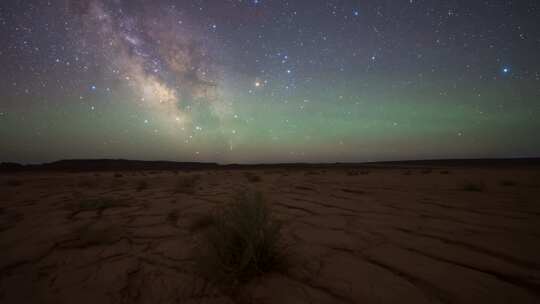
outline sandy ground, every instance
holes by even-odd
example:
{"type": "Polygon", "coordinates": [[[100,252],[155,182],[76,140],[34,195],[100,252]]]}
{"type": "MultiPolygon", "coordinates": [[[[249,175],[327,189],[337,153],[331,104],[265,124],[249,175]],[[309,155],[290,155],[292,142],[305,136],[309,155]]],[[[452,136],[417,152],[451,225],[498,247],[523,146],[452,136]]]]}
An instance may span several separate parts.
{"type": "Polygon", "coordinates": [[[245,170],[183,172],[24,173],[0,176],[0,303],[362,303],[540,303],[540,170],[521,167],[495,169],[455,168],[420,169],[380,168],[349,172],[345,169],[273,170],[252,170],[262,181],[248,181],[245,170]],[[201,278],[194,274],[193,249],[200,240],[200,234],[190,229],[193,222],[227,202],[234,193],[246,188],[254,188],[264,193],[276,217],[284,221],[284,236],[291,262],[287,271],[265,275],[251,282],[232,295],[207,286],[201,278]],[[175,189],[178,179],[195,174],[201,177],[194,194],[177,193],[175,189]],[[86,208],[85,202],[100,199],[115,202],[100,209],[86,208]],[[465,191],[464,185],[470,182],[482,186],[481,191],[465,191]]]}

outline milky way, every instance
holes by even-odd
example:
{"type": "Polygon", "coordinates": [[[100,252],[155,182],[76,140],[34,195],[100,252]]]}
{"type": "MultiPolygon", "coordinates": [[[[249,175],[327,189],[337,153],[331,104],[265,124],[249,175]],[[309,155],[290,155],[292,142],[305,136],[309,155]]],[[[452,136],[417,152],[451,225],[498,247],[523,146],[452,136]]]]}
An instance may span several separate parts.
{"type": "MultiPolygon", "coordinates": [[[[80,14],[83,25],[81,33],[75,33],[74,38],[81,51],[86,50],[97,52],[104,76],[124,84],[137,95],[136,102],[172,117],[183,125],[187,122],[192,122],[190,110],[194,103],[204,103],[208,105],[214,102],[219,102],[218,95],[219,77],[216,65],[205,41],[199,40],[196,30],[187,28],[179,15],[172,9],[166,10],[155,5],[142,7],[143,14],[137,12],[129,13],[125,12],[121,5],[108,5],[103,1],[91,1],[76,9],[80,14]]],[[[77,8],[78,2],[71,5],[77,8]]]]}
{"type": "Polygon", "coordinates": [[[0,3],[0,142],[0,161],[39,162],[67,158],[119,158],[233,162],[334,162],[434,158],[539,156],[540,106],[540,13],[538,1],[388,1],[316,0],[296,1],[244,0],[226,1],[200,0],[186,1],[102,0],[80,1],[71,0],[25,1],[6,0],[0,3]]]}

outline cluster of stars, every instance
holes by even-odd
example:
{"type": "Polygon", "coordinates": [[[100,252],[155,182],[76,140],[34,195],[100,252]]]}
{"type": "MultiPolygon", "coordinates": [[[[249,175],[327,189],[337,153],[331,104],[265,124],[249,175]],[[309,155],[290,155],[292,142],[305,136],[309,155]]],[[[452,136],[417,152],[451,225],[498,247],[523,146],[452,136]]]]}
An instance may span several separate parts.
{"type": "MultiPolygon", "coordinates": [[[[53,139],[68,130],[85,134],[94,146],[118,144],[118,153],[123,154],[122,145],[134,142],[159,146],[170,159],[220,157],[225,161],[246,161],[262,159],[286,161],[308,157],[323,161],[376,159],[379,149],[394,151],[393,158],[408,157],[403,151],[423,152],[420,143],[428,142],[432,156],[452,156],[443,140],[455,140],[472,154],[482,152],[500,155],[509,151],[505,143],[516,136],[507,135],[521,132],[523,151],[537,151],[538,145],[529,142],[538,127],[540,64],[536,59],[540,50],[538,23],[540,9],[538,4],[526,1],[430,2],[415,0],[397,2],[379,1],[333,1],[329,0],[283,1],[246,0],[238,1],[185,1],[176,3],[160,0],[149,2],[91,0],[45,1],[29,0],[6,3],[0,10],[0,32],[3,43],[0,49],[0,63],[4,69],[0,83],[0,135],[11,136],[26,117],[40,116],[22,127],[28,139],[36,134],[53,139]],[[497,142],[484,142],[481,137],[489,130],[502,138],[497,142]],[[93,125],[89,135],[84,129],[93,125]]],[[[31,150],[31,139],[20,147],[31,150]]]]}

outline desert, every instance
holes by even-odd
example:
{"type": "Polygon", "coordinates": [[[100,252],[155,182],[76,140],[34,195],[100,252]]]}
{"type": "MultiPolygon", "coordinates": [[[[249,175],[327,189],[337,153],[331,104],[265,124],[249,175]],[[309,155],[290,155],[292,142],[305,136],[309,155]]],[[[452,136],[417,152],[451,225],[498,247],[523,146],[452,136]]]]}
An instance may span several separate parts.
{"type": "Polygon", "coordinates": [[[391,164],[356,166],[244,167],[178,170],[27,171],[3,173],[0,177],[0,302],[5,303],[537,303],[540,299],[540,241],[540,173],[538,164],[442,165],[391,164]],[[212,216],[232,201],[237,193],[258,192],[264,199],[273,218],[280,223],[280,244],[286,260],[286,266],[273,268],[233,286],[209,283],[197,264],[198,247],[205,242],[204,234],[213,224],[212,216]]]}

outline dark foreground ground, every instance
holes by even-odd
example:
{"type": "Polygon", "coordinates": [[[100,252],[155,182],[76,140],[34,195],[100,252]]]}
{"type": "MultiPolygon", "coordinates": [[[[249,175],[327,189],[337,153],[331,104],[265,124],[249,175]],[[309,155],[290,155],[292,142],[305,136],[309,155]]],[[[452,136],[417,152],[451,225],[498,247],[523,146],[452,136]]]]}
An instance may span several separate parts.
{"type": "Polygon", "coordinates": [[[0,175],[0,303],[355,303],[540,303],[540,170],[521,165],[497,167],[470,167],[404,168],[392,166],[357,169],[337,168],[225,170],[221,169],[191,172],[149,171],[64,173],[44,172],[20,172],[0,175]],[[200,233],[192,224],[229,201],[231,196],[247,187],[263,192],[276,218],[284,222],[283,231],[290,262],[288,269],[267,274],[246,284],[234,293],[226,293],[207,285],[194,268],[194,249],[201,240],[200,233]],[[191,191],[178,190],[178,182],[193,174],[200,177],[191,191]]]}

